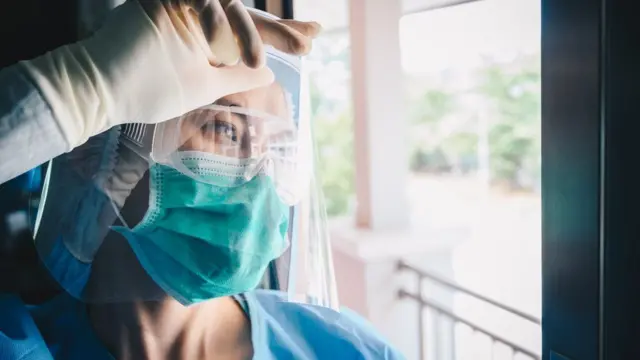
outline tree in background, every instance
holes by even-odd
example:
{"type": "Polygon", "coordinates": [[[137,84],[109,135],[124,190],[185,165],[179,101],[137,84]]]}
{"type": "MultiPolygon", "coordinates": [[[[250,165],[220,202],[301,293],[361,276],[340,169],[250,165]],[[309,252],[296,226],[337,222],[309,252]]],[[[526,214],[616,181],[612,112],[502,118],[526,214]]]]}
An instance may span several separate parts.
{"type": "MultiPolygon", "coordinates": [[[[480,70],[478,86],[470,90],[493,110],[488,118],[489,161],[492,180],[496,183],[506,184],[513,189],[530,189],[538,184],[540,173],[540,69],[538,56],[527,58],[522,56],[511,63],[491,63],[480,70]]],[[[349,53],[348,34],[339,34],[332,37],[320,37],[314,44],[314,50],[309,58],[317,67],[310,75],[312,117],[318,152],[318,170],[326,201],[328,216],[345,215],[350,209],[355,190],[353,120],[348,97],[348,79],[341,75],[349,72],[349,53]]],[[[432,79],[409,78],[420,89],[417,97],[408,103],[412,135],[416,136],[412,145],[410,167],[415,172],[443,173],[452,172],[466,173],[477,170],[479,137],[477,107],[465,105],[461,100],[470,89],[451,89],[455,83],[450,82],[442,75],[432,79]],[[447,87],[432,86],[439,83],[447,87]]]]}
{"type": "Polygon", "coordinates": [[[355,192],[354,177],[354,148],[352,120],[349,112],[345,112],[334,118],[315,117],[314,122],[315,137],[318,150],[318,170],[325,198],[328,216],[345,215],[349,210],[355,192]]]}
{"type": "Polygon", "coordinates": [[[326,36],[322,35],[315,40],[312,52],[307,59],[311,69],[309,79],[311,103],[311,114],[318,155],[318,163],[316,167],[324,195],[328,216],[337,216],[346,214],[350,209],[355,190],[353,123],[350,100],[348,95],[350,87],[349,80],[350,57],[349,32],[335,33],[326,36]]]}
{"type": "Polygon", "coordinates": [[[453,112],[456,108],[456,100],[453,94],[439,89],[426,89],[411,109],[412,123],[415,124],[424,124],[431,125],[437,123],[446,116],[453,112]]]}
{"type": "Polygon", "coordinates": [[[481,70],[481,81],[478,91],[489,103],[493,110],[491,114],[489,136],[491,173],[493,181],[505,185],[514,190],[529,189],[534,186],[540,175],[539,153],[540,153],[540,69],[535,59],[520,59],[515,64],[492,64],[481,70]]]}
{"type": "Polygon", "coordinates": [[[314,82],[310,81],[310,90],[313,127],[318,153],[317,171],[325,198],[328,216],[337,216],[346,214],[349,210],[351,202],[355,192],[353,122],[350,109],[346,108],[336,111],[336,106],[329,104],[314,82]],[[329,107],[335,111],[328,111],[329,107]]]}
{"type": "Polygon", "coordinates": [[[513,190],[530,190],[538,185],[540,174],[540,68],[537,56],[526,57],[522,56],[509,63],[499,63],[492,61],[478,71],[477,85],[469,89],[456,89],[439,77],[420,80],[427,85],[409,104],[414,141],[410,159],[412,171],[436,174],[449,173],[468,173],[478,170],[479,160],[478,150],[480,138],[488,138],[490,175],[493,183],[503,185],[513,190]],[[479,125],[479,116],[485,116],[487,122],[486,131],[479,125]],[[474,98],[473,102],[465,103],[466,99],[474,98]]]}
{"type": "Polygon", "coordinates": [[[409,110],[410,122],[412,125],[412,132],[414,136],[410,157],[410,169],[415,172],[420,172],[439,173],[451,171],[451,163],[447,151],[448,149],[439,141],[435,139],[440,131],[440,127],[447,116],[456,111],[457,107],[455,95],[440,89],[430,88],[426,88],[418,98],[409,102],[409,110]]]}

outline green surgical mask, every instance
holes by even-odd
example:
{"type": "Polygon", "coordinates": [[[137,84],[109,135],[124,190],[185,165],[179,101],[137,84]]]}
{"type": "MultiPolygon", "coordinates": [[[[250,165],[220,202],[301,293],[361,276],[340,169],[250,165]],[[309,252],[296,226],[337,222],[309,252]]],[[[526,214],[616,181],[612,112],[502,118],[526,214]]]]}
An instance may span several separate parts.
{"type": "Polygon", "coordinates": [[[279,198],[269,176],[259,175],[237,186],[239,179],[230,174],[219,171],[220,161],[214,154],[200,153],[197,162],[189,169],[206,178],[207,182],[197,181],[168,166],[155,164],[150,167],[150,201],[149,208],[143,220],[131,230],[122,227],[114,228],[126,237],[144,269],[163,290],[183,304],[187,305],[214,298],[246,292],[257,287],[269,263],[281,255],[288,247],[287,234],[289,209],[279,198]]]}

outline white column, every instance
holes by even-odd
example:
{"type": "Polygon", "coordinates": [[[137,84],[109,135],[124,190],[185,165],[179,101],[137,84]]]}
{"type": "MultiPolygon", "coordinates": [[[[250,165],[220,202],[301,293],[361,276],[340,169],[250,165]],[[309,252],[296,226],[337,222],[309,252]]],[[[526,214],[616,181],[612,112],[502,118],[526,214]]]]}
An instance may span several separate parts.
{"type": "Polygon", "coordinates": [[[399,42],[399,22],[402,12],[402,2],[398,0],[350,0],[350,27],[352,51],[351,55],[355,134],[356,192],[357,203],[356,222],[358,226],[375,230],[404,230],[409,223],[409,212],[405,190],[407,184],[408,164],[408,144],[403,75],[401,64],[399,42]]]}

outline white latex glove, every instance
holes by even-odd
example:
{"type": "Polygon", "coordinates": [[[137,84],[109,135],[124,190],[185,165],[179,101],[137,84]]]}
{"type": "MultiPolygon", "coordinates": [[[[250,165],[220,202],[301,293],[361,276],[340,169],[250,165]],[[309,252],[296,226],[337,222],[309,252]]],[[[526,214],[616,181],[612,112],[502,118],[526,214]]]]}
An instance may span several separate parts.
{"type": "Polygon", "coordinates": [[[59,48],[35,59],[22,62],[51,107],[70,150],[86,141],[90,137],[122,123],[155,123],[174,118],[226,95],[268,85],[273,81],[273,74],[264,64],[263,41],[287,52],[298,54],[308,52],[311,38],[320,30],[317,24],[283,20],[267,20],[247,11],[240,1],[232,0],[142,0],[125,2],[111,13],[103,27],[86,40],[59,48]]]}

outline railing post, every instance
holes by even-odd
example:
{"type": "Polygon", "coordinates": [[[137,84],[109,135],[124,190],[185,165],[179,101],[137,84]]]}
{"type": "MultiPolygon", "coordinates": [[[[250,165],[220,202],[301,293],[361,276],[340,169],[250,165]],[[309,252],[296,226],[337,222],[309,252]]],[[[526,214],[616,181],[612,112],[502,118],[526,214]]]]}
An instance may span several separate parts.
{"type": "MultiPolygon", "coordinates": [[[[419,304],[419,310],[418,329],[419,343],[418,341],[419,347],[419,355],[420,359],[426,359],[425,356],[424,346],[425,338],[425,334],[424,313],[425,307],[421,304],[419,304]]],[[[423,288],[422,283],[423,285],[423,279],[421,275],[417,274],[418,283],[417,290],[420,297],[422,297],[423,288]]]]}

